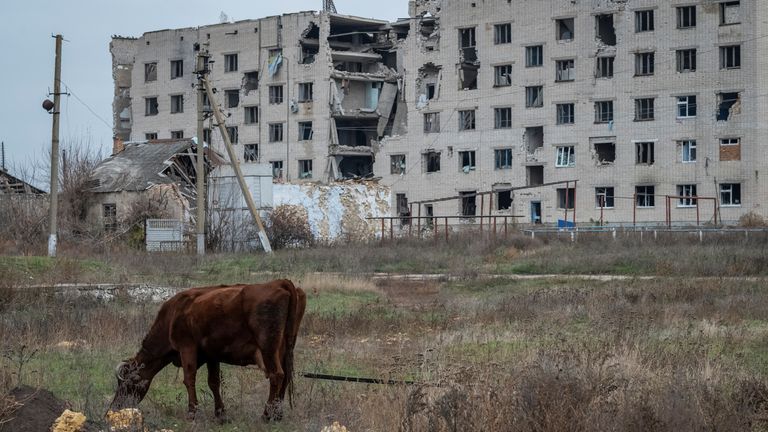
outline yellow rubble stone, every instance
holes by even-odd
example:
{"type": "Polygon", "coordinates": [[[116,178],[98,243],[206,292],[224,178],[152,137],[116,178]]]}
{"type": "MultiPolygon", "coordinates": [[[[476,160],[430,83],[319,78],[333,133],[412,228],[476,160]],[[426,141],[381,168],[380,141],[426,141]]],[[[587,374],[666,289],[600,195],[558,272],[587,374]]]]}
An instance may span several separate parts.
{"type": "Polygon", "coordinates": [[[81,432],[86,422],[86,417],[81,413],[76,412],[66,409],[61,416],[57,418],[51,428],[51,432],[81,432]]]}
{"type": "Polygon", "coordinates": [[[130,408],[117,411],[109,411],[106,416],[110,427],[109,432],[138,431],[143,430],[143,418],[141,412],[137,409],[130,408]]]}
{"type": "Polygon", "coordinates": [[[323,428],[321,432],[349,432],[347,428],[339,423],[340,422],[334,422],[331,426],[327,426],[323,428]]]}

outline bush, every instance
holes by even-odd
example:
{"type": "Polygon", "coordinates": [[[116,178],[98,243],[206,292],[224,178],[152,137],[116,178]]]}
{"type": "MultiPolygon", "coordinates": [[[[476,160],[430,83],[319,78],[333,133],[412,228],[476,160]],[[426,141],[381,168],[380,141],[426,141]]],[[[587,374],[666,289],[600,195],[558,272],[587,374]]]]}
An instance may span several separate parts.
{"type": "Polygon", "coordinates": [[[740,217],[739,222],[739,227],[750,228],[759,228],[768,226],[768,222],[765,218],[758,214],[753,211],[750,211],[740,217]]]}
{"type": "Polygon", "coordinates": [[[269,218],[267,225],[267,233],[272,243],[273,249],[298,248],[311,246],[316,242],[310,226],[308,216],[306,209],[300,206],[290,205],[282,205],[275,208],[269,218]]]}

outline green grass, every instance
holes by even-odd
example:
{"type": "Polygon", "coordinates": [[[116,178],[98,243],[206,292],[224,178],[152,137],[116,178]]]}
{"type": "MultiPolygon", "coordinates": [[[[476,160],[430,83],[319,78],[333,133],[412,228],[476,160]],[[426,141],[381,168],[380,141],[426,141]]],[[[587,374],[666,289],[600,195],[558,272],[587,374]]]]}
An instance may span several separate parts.
{"type": "Polygon", "coordinates": [[[356,292],[352,293],[334,292],[322,292],[318,294],[309,294],[307,300],[307,309],[306,313],[313,314],[323,317],[333,317],[338,318],[357,313],[367,306],[376,305],[380,305],[384,302],[380,294],[369,292],[356,292]]]}

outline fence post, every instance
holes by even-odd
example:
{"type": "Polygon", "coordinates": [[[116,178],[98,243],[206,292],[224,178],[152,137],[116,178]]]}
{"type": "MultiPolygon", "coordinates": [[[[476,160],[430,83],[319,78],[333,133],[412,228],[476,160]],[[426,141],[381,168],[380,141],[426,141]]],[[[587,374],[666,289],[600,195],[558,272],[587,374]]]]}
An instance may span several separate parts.
{"type": "Polygon", "coordinates": [[[703,236],[704,238],[703,230],[699,230],[699,239],[700,243],[703,243],[703,236]]]}
{"type": "Polygon", "coordinates": [[[394,238],[394,225],[395,219],[393,218],[394,219],[390,219],[390,240],[393,240],[394,238]]]}
{"type": "Polygon", "coordinates": [[[445,238],[446,242],[448,241],[449,237],[449,230],[448,223],[448,219],[446,216],[445,221],[445,238]]]}
{"type": "Polygon", "coordinates": [[[382,216],[381,223],[381,238],[382,244],[385,240],[385,220],[382,216]]]}
{"type": "Polygon", "coordinates": [[[418,220],[417,222],[418,234],[417,234],[419,239],[421,239],[422,235],[421,228],[421,211],[422,205],[423,204],[419,203],[418,208],[418,220]]]}
{"type": "Polygon", "coordinates": [[[480,195],[480,228],[481,238],[482,236],[484,225],[484,195],[480,195]]]}
{"type": "Polygon", "coordinates": [[[504,225],[505,241],[508,237],[508,219],[506,215],[504,218],[504,225]]]}
{"type": "Polygon", "coordinates": [[[571,242],[574,243],[575,243],[576,238],[575,231],[571,231],[570,235],[571,237],[571,242]]]}
{"type": "Polygon", "coordinates": [[[612,236],[614,241],[618,240],[617,239],[617,231],[615,227],[612,231],[612,236]]]}

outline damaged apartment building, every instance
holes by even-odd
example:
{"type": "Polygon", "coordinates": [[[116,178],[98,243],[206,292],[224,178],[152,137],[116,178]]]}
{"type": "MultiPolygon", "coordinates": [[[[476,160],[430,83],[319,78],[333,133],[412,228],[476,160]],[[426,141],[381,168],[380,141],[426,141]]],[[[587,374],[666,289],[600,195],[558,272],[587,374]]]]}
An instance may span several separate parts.
{"type": "MultiPolygon", "coordinates": [[[[231,114],[226,122],[243,162],[270,163],[279,181],[303,182],[375,177],[392,189],[393,210],[405,214],[411,203],[449,197],[458,199],[419,204],[412,214],[447,216],[510,215],[522,223],[552,223],[564,217],[565,210],[578,210],[577,222],[591,221],[657,223],[669,216],[676,222],[696,221],[698,200],[701,220],[713,220],[712,198],[718,200],[718,219],[732,222],[751,210],[767,217],[766,159],[760,152],[768,131],[768,39],[762,37],[760,24],[768,19],[767,2],[723,0],[477,0],[402,0],[409,17],[392,23],[325,12],[307,12],[196,28],[150,32],[137,39],[114,37],[111,44],[115,84],[115,136],[126,141],[195,135],[194,43],[206,44],[210,53],[212,78],[224,109],[231,114]],[[474,194],[493,191],[492,198],[482,200],[474,194]]],[[[219,134],[206,132],[205,141],[221,146],[219,134]]]]}

